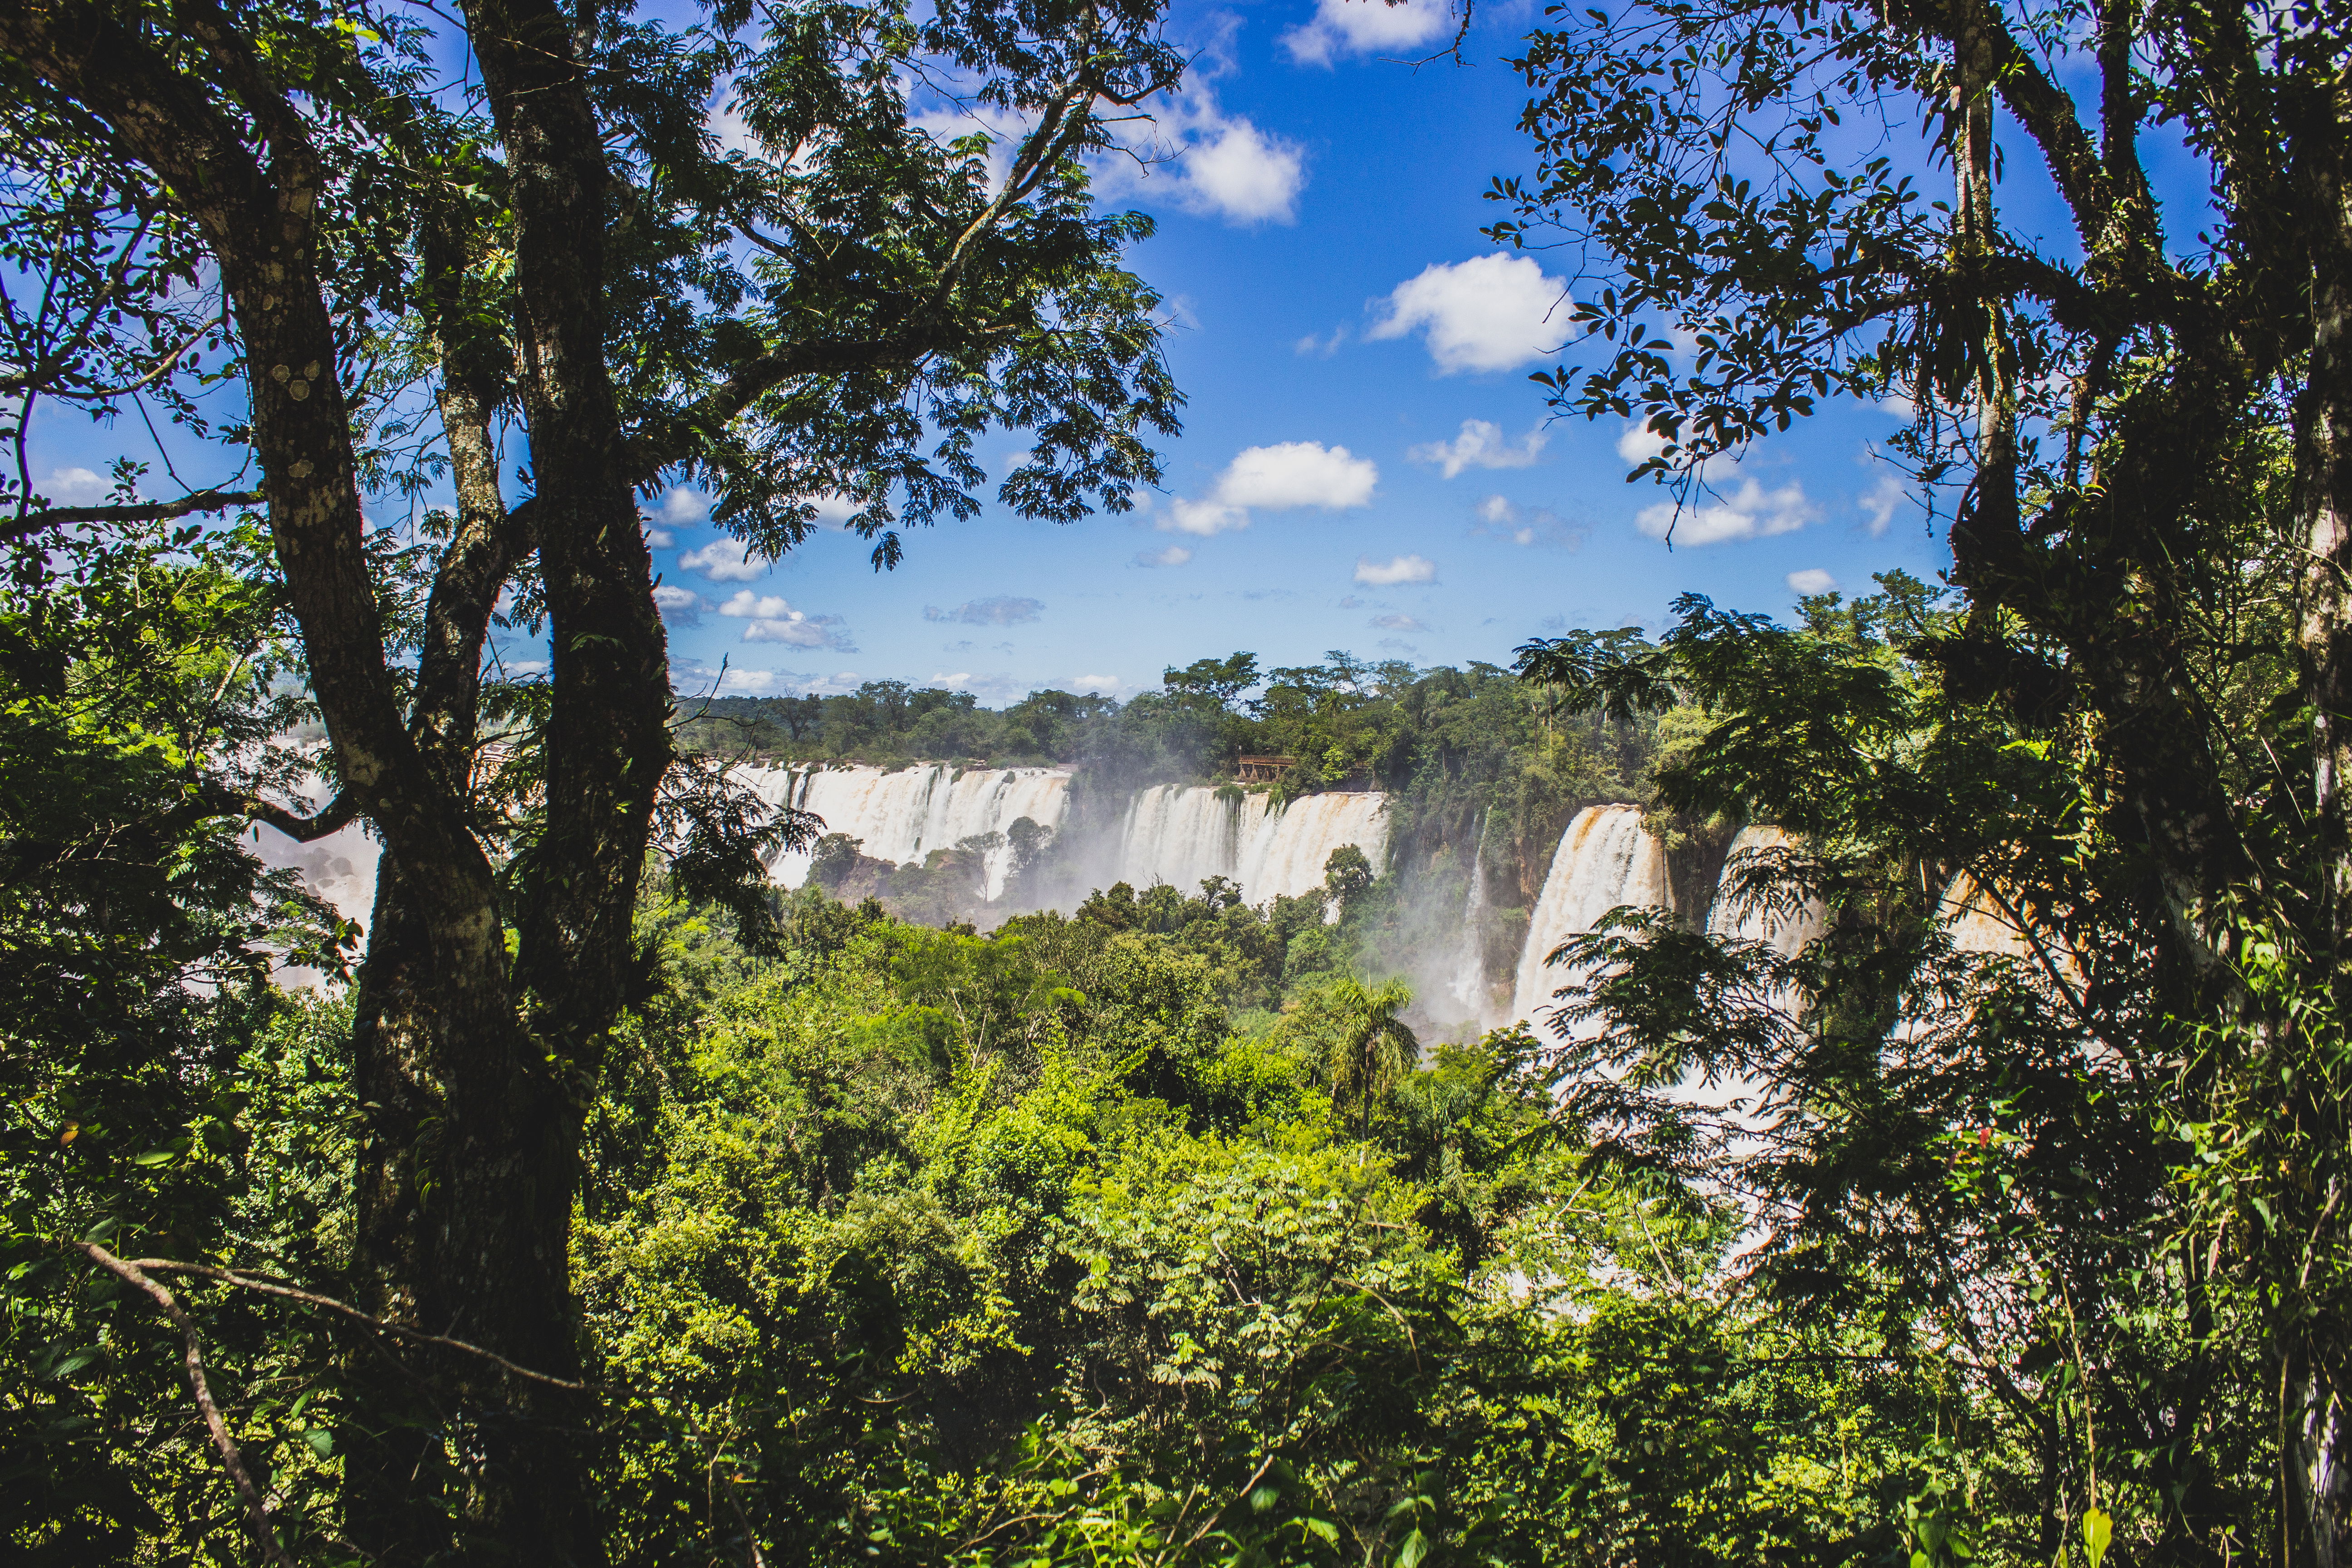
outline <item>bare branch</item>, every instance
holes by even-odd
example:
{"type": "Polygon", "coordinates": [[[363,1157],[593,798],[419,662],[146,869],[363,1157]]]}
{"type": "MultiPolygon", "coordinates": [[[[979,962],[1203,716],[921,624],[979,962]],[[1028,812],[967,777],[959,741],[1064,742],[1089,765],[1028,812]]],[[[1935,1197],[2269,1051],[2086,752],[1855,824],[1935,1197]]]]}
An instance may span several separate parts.
{"type": "Polygon", "coordinates": [[[250,1530],[264,1558],[277,1568],[294,1568],[292,1562],[275,1539],[265,1503],[210,1392],[202,1362],[201,1344],[194,1324],[168,1289],[150,1278],[142,1267],[153,1268],[153,1260],[124,1261],[92,1241],[73,1241],[68,1244],[100,1267],[149,1299],[181,1332],[184,1348],[184,1364],[194,1399],[205,1422],[222,1462],[246,1508],[250,1530]]]}
{"type": "Polygon", "coordinates": [[[260,490],[226,491],[206,489],[173,501],[117,506],[51,508],[24,515],[0,529],[0,542],[14,542],[50,528],[80,524],[100,524],[165,521],[194,514],[261,504],[265,498],[260,490]]]}
{"type": "Polygon", "coordinates": [[[325,1310],[376,1332],[394,1334],[415,1342],[432,1344],[487,1361],[517,1377],[569,1392],[591,1392],[588,1384],[562,1379],[532,1370],[469,1342],[417,1330],[373,1317],[344,1302],[272,1279],[206,1265],[143,1258],[122,1267],[154,1273],[191,1275],[325,1310]]]}

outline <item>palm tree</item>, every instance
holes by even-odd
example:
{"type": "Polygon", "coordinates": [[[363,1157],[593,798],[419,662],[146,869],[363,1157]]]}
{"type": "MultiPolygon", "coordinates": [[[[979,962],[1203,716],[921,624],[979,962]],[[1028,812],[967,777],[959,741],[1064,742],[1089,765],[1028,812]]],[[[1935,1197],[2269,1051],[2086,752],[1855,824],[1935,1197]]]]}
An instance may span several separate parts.
{"type": "Polygon", "coordinates": [[[1412,991],[1402,980],[1391,979],[1369,986],[1359,977],[1349,975],[1332,978],[1308,994],[1294,1016],[1295,1026],[1324,1048],[1323,1069],[1338,1111],[1356,1113],[1360,1137],[1368,1134],[1370,1110],[1419,1058],[1419,1040],[1400,1016],[1412,999],[1412,991]]]}

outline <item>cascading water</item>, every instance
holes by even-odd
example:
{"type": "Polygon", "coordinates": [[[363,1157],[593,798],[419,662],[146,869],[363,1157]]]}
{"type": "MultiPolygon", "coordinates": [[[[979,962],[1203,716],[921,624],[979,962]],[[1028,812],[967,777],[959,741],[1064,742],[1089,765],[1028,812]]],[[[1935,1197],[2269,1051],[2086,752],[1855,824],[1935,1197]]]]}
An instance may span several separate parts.
{"type": "MultiPolygon", "coordinates": [[[[1221,875],[1236,882],[1250,903],[1320,887],[1330,853],[1346,844],[1360,847],[1377,872],[1385,867],[1389,831],[1384,795],[1336,793],[1301,798],[1276,811],[1263,795],[1222,795],[1212,787],[1153,786],[1136,794],[1119,827],[1115,858],[1099,881],[1125,880],[1139,888],[1165,881],[1192,895],[1205,878],[1221,875]]],[[[982,834],[1004,833],[1024,817],[1051,831],[1063,826],[1069,803],[1070,773],[1053,768],[958,769],[947,764],[924,764],[888,772],[870,767],[740,770],[741,780],[772,805],[792,805],[822,816],[825,831],[860,839],[863,856],[904,866],[982,834]]],[[[310,845],[299,845],[270,827],[256,826],[250,841],[265,865],[293,868],[341,915],[365,925],[371,912],[380,848],[360,826],[348,827],[310,845]]],[[[769,866],[772,879],[791,889],[805,882],[813,856],[806,850],[781,854],[769,866]]],[[[1014,852],[1008,843],[985,856],[984,899],[1002,897],[1014,852]]],[[[289,984],[315,984],[310,974],[289,972],[289,984]]]]}
{"type": "MultiPolygon", "coordinates": [[[[946,764],[927,764],[888,772],[865,767],[798,771],[761,768],[745,770],[745,781],[772,805],[792,805],[822,816],[825,834],[844,834],[863,841],[860,854],[896,864],[920,863],[929,853],[987,833],[1003,833],[1024,816],[1048,830],[1058,826],[1066,807],[1070,775],[1061,770],[1039,768],[957,770],[946,764]]],[[[771,877],[780,885],[797,889],[807,878],[812,855],[806,850],[785,852],[770,864],[771,877]]],[[[1001,895],[1013,852],[1009,843],[986,855],[985,899],[1001,895]]]]}
{"type": "Polygon", "coordinates": [[[1121,828],[1116,879],[1139,888],[1165,882],[1190,895],[1210,876],[1223,876],[1240,886],[1244,901],[1255,904],[1277,896],[1297,896],[1322,885],[1329,855],[1345,845],[1360,847],[1377,871],[1384,866],[1388,839],[1386,796],[1372,793],[1334,793],[1304,797],[1276,810],[1264,795],[1233,795],[1210,787],[1160,785],[1140,790],[1130,803],[1121,828]]]}
{"type": "Polygon", "coordinates": [[[1791,846],[1794,840],[1780,827],[1751,826],[1741,828],[1729,847],[1706,919],[1710,935],[1760,941],[1782,957],[1793,956],[1824,930],[1824,911],[1815,903],[1792,910],[1769,897],[1742,898],[1738,882],[1762,858],[1791,846]]]}
{"type": "Polygon", "coordinates": [[[1664,847],[1643,828],[1642,809],[1629,805],[1586,807],[1570,824],[1559,845],[1530,921],[1517,973],[1510,1017],[1539,1025],[1556,1008],[1552,994],[1582,977],[1573,966],[1549,966],[1546,961],[1551,952],[1569,937],[1587,932],[1612,909],[1625,905],[1667,908],[1669,901],[1664,847]]]}

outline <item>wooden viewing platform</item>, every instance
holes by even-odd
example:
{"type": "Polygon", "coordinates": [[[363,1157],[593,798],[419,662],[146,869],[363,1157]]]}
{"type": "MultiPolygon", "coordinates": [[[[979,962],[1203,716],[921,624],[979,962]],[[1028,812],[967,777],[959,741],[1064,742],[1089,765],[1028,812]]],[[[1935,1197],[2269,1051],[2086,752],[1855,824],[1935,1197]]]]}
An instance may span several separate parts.
{"type": "Polygon", "coordinates": [[[1242,755],[1237,758],[1237,783],[1274,783],[1286,771],[1297,763],[1293,757],[1242,755]]]}

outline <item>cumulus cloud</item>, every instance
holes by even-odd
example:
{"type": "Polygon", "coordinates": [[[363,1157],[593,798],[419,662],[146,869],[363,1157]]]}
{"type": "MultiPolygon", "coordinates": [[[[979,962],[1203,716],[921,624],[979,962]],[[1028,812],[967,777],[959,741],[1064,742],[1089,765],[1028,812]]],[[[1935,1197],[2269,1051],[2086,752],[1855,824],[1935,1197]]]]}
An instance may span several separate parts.
{"type": "Polygon", "coordinates": [[[657,608],[665,620],[682,625],[698,625],[705,602],[699,595],[689,589],[677,585],[664,584],[656,585],[652,592],[657,608]]]}
{"type": "Polygon", "coordinates": [[[680,569],[698,572],[713,583],[745,582],[758,579],[769,571],[772,563],[740,541],[723,538],[715,540],[699,549],[682,553],[677,559],[680,569]]]}
{"type": "Polygon", "coordinates": [[[702,666],[673,667],[673,683],[698,695],[731,695],[757,696],[772,694],[781,688],[788,689],[793,679],[784,672],[740,668],[730,664],[723,668],[702,666]]]}
{"type": "Polygon", "coordinates": [[[1408,615],[1391,613],[1372,616],[1370,625],[1375,629],[1404,633],[1423,633],[1430,629],[1425,624],[1408,615]]]}
{"type": "Polygon", "coordinates": [[[1140,552],[1135,556],[1135,564],[1148,568],[1166,568],[1182,566],[1192,559],[1193,552],[1186,547],[1172,544],[1162,550],[1140,552]]]}
{"type": "Polygon", "coordinates": [[[1115,695],[1123,686],[1123,680],[1113,675],[1086,674],[1075,677],[1071,684],[1076,691],[1115,695]]]}
{"type": "Polygon", "coordinates": [[[1302,64],[1330,66],[1335,57],[1423,48],[1450,35],[1457,24],[1446,0],[1404,0],[1403,4],[1389,5],[1377,0],[1319,0],[1313,20],[1284,35],[1282,41],[1293,58],[1302,64]]]}
{"type": "Polygon", "coordinates": [[[1300,355],[1326,359],[1331,357],[1345,340],[1346,328],[1339,325],[1327,337],[1310,333],[1296,340],[1293,345],[1294,353],[1300,355]]]}
{"type": "Polygon", "coordinates": [[[650,549],[667,549],[673,547],[676,542],[674,535],[669,530],[647,526],[643,531],[645,542],[650,549]]]}
{"type": "Polygon", "coordinates": [[[1354,458],[1346,447],[1302,441],[1247,448],[1235,458],[1220,479],[1218,498],[1228,504],[1272,510],[1313,506],[1328,510],[1368,505],[1379,475],[1372,460],[1354,458]]]}
{"type": "Polygon", "coordinates": [[[721,616],[748,620],[743,638],[745,642],[772,642],[806,647],[828,647],[846,651],[856,651],[839,616],[811,616],[792,607],[782,596],[755,595],[751,589],[741,589],[718,607],[721,616]]]}
{"type": "Polygon", "coordinates": [[[1184,146],[1177,161],[1178,205],[1240,225],[1274,221],[1286,225],[1295,221],[1297,199],[1306,181],[1303,151],[1297,143],[1263,131],[1244,117],[1223,117],[1211,100],[1192,124],[1179,130],[1184,146]]]}
{"type": "Polygon", "coordinates": [[[1045,606],[1043,602],[1030,598],[1000,595],[988,598],[972,600],[949,610],[927,605],[923,612],[925,620],[980,626],[1004,626],[1023,624],[1039,620],[1045,606]]]}
{"type": "Polygon", "coordinates": [[[1650,537],[1694,546],[1788,533],[1802,528],[1818,517],[1818,511],[1796,480],[1769,489],[1754,478],[1742,476],[1734,483],[1708,486],[1706,499],[1688,504],[1664,502],[1644,508],[1636,519],[1640,531],[1650,537]]]}
{"type": "Polygon", "coordinates": [[[1644,423],[1626,426],[1614,445],[1617,454],[1630,469],[1663,453],[1668,439],[1662,434],[1653,430],[1644,423]]]}
{"type": "Polygon", "coordinates": [[[1369,331],[1373,339],[1391,339],[1420,331],[1440,374],[1468,371],[1502,371],[1550,355],[1567,338],[1566,284],[1546,275],[1533,258],[1496,254],[1452,264],[1433,264],[1416,277],[1397,286],[1385,302],[1385,312],[1369,331]]]}
{"type": "Polygon", "coordinates": [[[1355,458],[1347,447],[1303,441],[1245,448],[1228,465],[1207,499],[1178,499],[1157,524],[1160,529],[1205,537],[1248,526],[1251,509],[1280,510],[1313,506],[1330,511],[1368,506],[1378,480],[1378,468],[1370,459],[1355,458]]]}
{"type": "Polygon", "coordinates": [[[656,521],[674,527],[693,525],[708,516],[709,502],[708,495],[689,487],[681,486],[669,489],[648,515],[656,521]]]}
{"type": "Polygon", "coordinates": [[[1179,498],[1172,501],[1168,512],[1155,525],[1162,531],[1179,531],[1203,537],[1212,537],[1219,533],[1248,527],[1249,519],[1245,510],[1213,500],[1199,500],[1179,498]]]}
{"type": "Polygon", "coordinates": [[[39,492],[54,503],[71,506],[93,505],[103,500],[110,489],[108,480],[91,469],[79,466],[53,468],[38,487],[39,492]]]}
{"type": "Polygon", "coordinates": [[[1837,587],[1837,582],[1828,571],[1817,568],[1798,571],[1788,574],[1785,580],[1790,591],[1801,595],[1816,595],[1830,593],[1837,587]]]}
{"type": "Polygon", "coordinates": [[[1539,426],[1530,430],[1516,444],[1509,441],[1496,423],[1479,419],[1466,419],[1454,439],[1415,446],[1408,450],[1410,459],[1440,467],[1443,479],[1454,479],[1466,468],[1507,469],[1526,468],[1535,463],[1548,441],[1548,434],[1539,426]]]}
{"type": "Polygon", "coordinates": [[[1889,473],[1881,475],[1874,486],[1858,499],[1858,505],[1864,515],[1868,532],[1874,536],[1883,535],[1889,530],[1894,515],[1909,499],[1907,489],[1898,476],[1889,473]]]}
{"type": "MultiPolygon", "coordinates": [[[[1121,119],[1111,126],[1116,145],[1093,160],[1094,190],[1103,200],[1136,195],[1239,226],[1295,222],[1297,200],[1306,183],[1306,153],[1300,144],[1223,109],[1213,83],[1232,68],[1228,32],[1198,56],[1183,92],[1156,100],[1147,113],[1121,119]]],[[[1013,154],[1031,127],[1024,118],[999,108],[962,106],[918,114],[914,121],[943,143],[982,132],[992,140],[987,157],[991,184],[1002,186],[1013,154]]]]}
{"type": "Polygon", "coordinates": [[[1435,581],[1437,570],[1435,563],[1417,554],[1401,554],[1386,562],[1376,562],[1368,557],[1359,557],[1352,578],[1358,584],[1372,586],[1390,586],[1406,584],[1428,584],[1435,581]]]}

